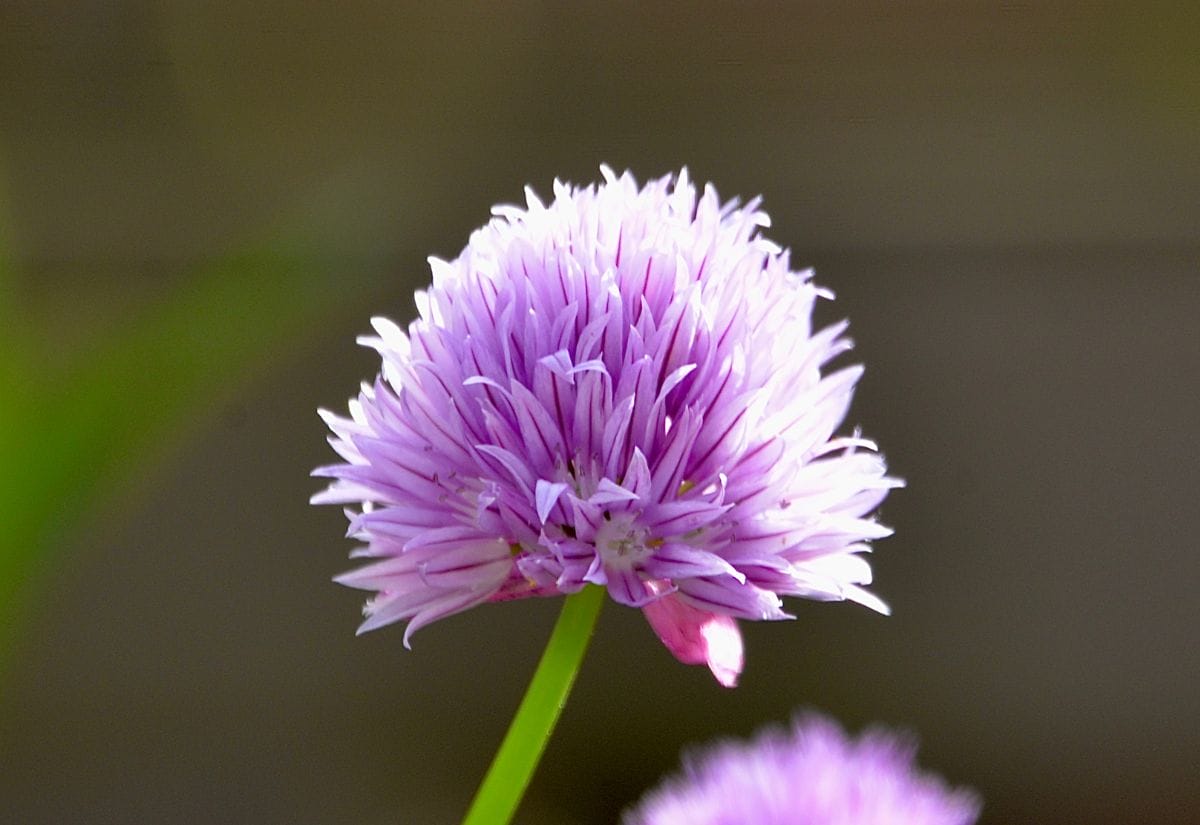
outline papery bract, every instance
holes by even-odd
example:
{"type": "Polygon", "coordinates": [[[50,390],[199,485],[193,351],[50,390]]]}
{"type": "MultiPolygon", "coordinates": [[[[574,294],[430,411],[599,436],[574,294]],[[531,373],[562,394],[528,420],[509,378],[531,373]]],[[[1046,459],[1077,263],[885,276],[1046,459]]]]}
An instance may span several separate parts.
{"type": "Polygon", "coordinates": [[[780,596],[856,601],[886,613],[883,603],[861,587],[871,580],[866,543],[890,533],[869,516],[898,481],[889,477],[871,441],[833,435],[845,417],[861,367],[821,373],[828,361],[850,348],[844,322],[813,332],[810,315],[820,291],[806,272],[791,271],[789,255],[758,234],[769,222],[757,203],[721,202],[711,185],[699,195],[684,172],[639,186],[603,167],[604,183],[581,189],[556,182],[548,207],[527,189],[527,207],[500,206],[453,263],[431,259],[433,285],[416,296],[420,316],[406,331],[381,317],[373,320],[376,336],[359,339],[382,356],[382,373],[351,402],[349,419],[322,411],[343,462],[314,472],[335,479],[313,502],[349,504],[350,535],[366,543],[353,555],[374,560],[336,580],[374,593],[360,632],[408,619],[405,642],[418,627],[484,602],[577,591],[588,583],[604,586],[616,602],[647,610],[651,626],[683,662],[708,664],[722,684],[734,684],[743,660],[735,619],[787,619],[780,596]]]}

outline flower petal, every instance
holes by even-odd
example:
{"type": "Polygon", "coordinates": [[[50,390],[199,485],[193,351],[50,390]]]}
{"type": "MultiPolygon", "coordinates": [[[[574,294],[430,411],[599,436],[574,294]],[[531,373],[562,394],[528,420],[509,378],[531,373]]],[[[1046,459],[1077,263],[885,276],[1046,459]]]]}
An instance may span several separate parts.
{"type": "Polygon", "coordinates": [[[701,611],[672,594],[663,596],[643,607],[643,612],[652,628],[670,652],[684,664],[706,664],[720,684],[726,687],[734,687],[743,667],[744,658],[742,638],[735,620],[729,616],[701,611]]]}

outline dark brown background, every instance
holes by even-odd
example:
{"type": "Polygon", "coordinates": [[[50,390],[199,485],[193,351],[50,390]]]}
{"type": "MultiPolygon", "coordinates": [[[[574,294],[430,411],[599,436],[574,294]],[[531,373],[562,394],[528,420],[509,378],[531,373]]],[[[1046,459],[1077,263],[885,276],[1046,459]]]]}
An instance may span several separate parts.
{"type": "Polygon", "coordinates": [[[408,5],[16,3],[0,6],[0,148],[24,309],[69,351],[169,294],[195,265],[264,226],[297,221],[310,226],[346,296],[228,407],[199,411],[193,437],[85,521],[44,583],[0,704],[0,820],[16,822],[453,822],[465,807],[531,671],[558,604],[532,601],[482,608],[422,631],[406,653],[397,628],[354,639],[360,595],[329,584],[349,549],[337,508],[308,508],[309,468],[330,459],[315,407],[339,407],[376,363],[352,343],[374,313],[406,320],[429,253],[453,257],[493,202],[517,200],[525,182],[547,194],[553,176],[590,182],[600,161],[645,177],[687,166],[726,195],[763,193],[777,239],[839,296],[824,320],[848,316],[867,374],[851,414],[910,483],[882,511],[898,532],[876,552],[877,590],[895,609],[887,620],[851,605],[795,604],[798,622],[747,627],[748,669],[736,692],[669,658],[636,612],[610,607],[519,822],[606,823],[676,762],[679,747],[723,734],[742,735],[807,705],[829,710],[855,729],[876,720],[918,731],[924,763],[982,791],[986,823],[1196,822],[1200,785],[1198,534],[1200,329],[1200,27],[1192,4],[725,4],[493,4],[435,9],[408,5]]]}

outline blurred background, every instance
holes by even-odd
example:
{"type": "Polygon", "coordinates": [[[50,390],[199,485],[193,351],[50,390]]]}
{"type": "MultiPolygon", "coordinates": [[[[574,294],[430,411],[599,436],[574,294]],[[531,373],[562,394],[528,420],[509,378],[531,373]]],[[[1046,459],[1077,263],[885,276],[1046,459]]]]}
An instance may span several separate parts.
{"type": "Polygon", "coordinates": [[[983,794],[986,823],[1196,822],[1200,787],[1200,552],[1200,436],[1200,58],[1196,4],[589,4],[51,3],[5,0],[0,15],[0,822],[455,822],[465,809],[532,671],[560,604],[533,600],[481,608],[423,630],[406,653],[397,627],[355,639],[362,595],[329,582],[349,566],[341,512],[309,507],[310,469],[333,459],[316,407],[339,409],[378,363],[354,342],[374,313],[407,322],[430,254],[453,258],[494,203],[519,201],[526,182],[547,195],[554,177],[590,183],[602,161],[645,178],[687,167],[726,196],[764,194],[774,238],[839,296],[820,310],[825,323],[847,316],[867,373],[848,421],[878,440],[906,487],[889,498],[880,517],[898,532],[876,548],[876,591],[894,606],[891,619],[845,604],[793,603],[797,622],[746,627],[748,668],[736,691],[672,660],[635,611],[607,608],[577,687],[517,821],[609,824],[677,762],[681,747],[787,720],[797,708],[823,708],[854,730],[878,721],[917,732],[923,764],[983,794]]]}

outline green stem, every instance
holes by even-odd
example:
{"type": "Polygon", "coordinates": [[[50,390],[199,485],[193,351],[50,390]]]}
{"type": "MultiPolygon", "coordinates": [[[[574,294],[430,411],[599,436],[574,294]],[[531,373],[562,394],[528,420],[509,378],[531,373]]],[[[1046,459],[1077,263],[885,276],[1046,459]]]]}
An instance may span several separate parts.
{"type": "Polygon", "coordinates": [[[506,825],[515,813],[568,696],[592,634],[605,594],[605,588],[589,585],[578,593],[568,596],[534,675],[500,748],[463,821],[463,825],[506,825]]]}

